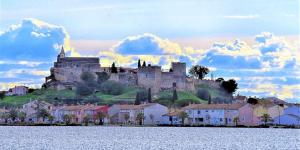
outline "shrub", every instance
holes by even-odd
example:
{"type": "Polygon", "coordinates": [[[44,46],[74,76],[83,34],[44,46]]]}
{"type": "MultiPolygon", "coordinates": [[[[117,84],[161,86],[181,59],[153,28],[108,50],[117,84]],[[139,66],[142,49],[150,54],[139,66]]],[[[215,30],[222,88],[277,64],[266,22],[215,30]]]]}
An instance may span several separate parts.
{"type": "Polygon", "coordinates": [[[204,89],[198,89],[196,95],[197,97],[203,100],[207,100],[208,102],[210,95],[210,94],[208,90],[204,89]]]}
{"type": "Polygon", "coordinates": [[[87,96],[92,94],[93,93],[93,89],[88,86],[87,85],[82,83],[78,83],[76,87],[76,95],[83,96],[87,96]]]}
{"type": "Polygon", "coordinates": [[[123,93],[123,89],[124,91],[123,85],[120,84],[120,83],[113,81],[106,81],[102,83],[100,87],[100,91],[104,93],[105,94],[115,95],[119,95],[123,93]]]}
{"type": "Polygon", "coordinates": [[[83,72],[80,77],[84,82],[90,82],[95,81],[95,77],[93,73],[89,72],[83,72]]]}
{"type": "Polygon", "coordinates": [[[108,80],[109,78],[110,77],[108,73],[104,72],[98,72],[96,73],[97,75],[97,82],[100,84],[108,80]]]}

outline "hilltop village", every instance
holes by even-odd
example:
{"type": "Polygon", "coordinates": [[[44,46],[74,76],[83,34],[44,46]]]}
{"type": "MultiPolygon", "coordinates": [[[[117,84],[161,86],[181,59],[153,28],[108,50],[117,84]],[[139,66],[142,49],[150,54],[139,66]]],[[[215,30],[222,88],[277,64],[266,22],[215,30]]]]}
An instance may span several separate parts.
{"type": "Polygon", "coordinates": [[[31,89],[24,86],[17,86],[7,91],[1,96],[0,123],[4,125],[134,125],[148,125],[191,126],[278,126],[299,127],[300,123],[300,105],[296,104],[290,104],[276,98],[260,98],[243,96],[238,94],[233,95],[238,87],[237,83],[232,79],[226,81],[222,78],[208,80],[203,78],[208,74],[209,69],[203,66],[193,66],[189,71],[189,77],[186,73],[187,68],[185,62],[173,62],[167,72],[162,70],[161,66],[154,66],[145,62],[138,61],[137,68],[129,68],[117,67],[114,62],[111,67],[101,67],[99,58],[95,57],[66,57],[63,47],[50,71],[50,75],[45,78],[45,82],[41,89],[31,89]]]}

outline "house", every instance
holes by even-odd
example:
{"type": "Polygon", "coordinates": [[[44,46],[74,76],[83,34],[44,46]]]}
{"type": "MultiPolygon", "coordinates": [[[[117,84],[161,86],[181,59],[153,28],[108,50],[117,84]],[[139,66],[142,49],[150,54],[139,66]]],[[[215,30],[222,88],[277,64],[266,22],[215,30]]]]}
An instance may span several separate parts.
{"type": "Polygon", "coordinates": [[[108,112],[108,108],[110,107],[106,106],[91,105],[87,105],[89,106],[83,109],[85,110],[83,110],[84,116],[90,116],[90,122],[92,122],[93,120],[93,122],[98,119],[97,116],[101,111],[106,117],[101,120],[105,123],[108,123],[108,117],[107,119],[108,112]]]}
{"type": "Polygon", "coordinates": [[[162,123],[160,124],[167,125],[178,125],[182,124],[182,119],[179,118],[179,115],[180,111],[173,111],[175,112],[170,112],[166,114],[162,115],[162,123]]]}
{"type": "Polygon", "coordinates": [[[131,123],[136,124],[137,124],[137,120],[136,119],[138,114],[141,113],[144,115],[143,124],[148,125],[160,124],[163,122],[162,117],[162,115],[166,114],[168,112],[168,108],[160,104],[156,103],[144,103],[146,104],[134,105],[121,105],[117,104],[110,107],[108,113],[110,118],[110,122],[113,124],[131,123]]]}
{"type": "Polygon", "coordinates": [[[238,117],[239,113],[238,109],[244,104],[240,104],[236,103],[237,104],[191,104],[183,108],[183,109],[188,115],[188,123],[192,125],[234,125],[234,119],[238,117]]]}
{"type": "Polygon", "coordinates": [[[6,93],[7,96],[16,95],[18,96],[25,95],[28,93],[28,87],[24,86],[16,86],[13,88],[9,89],[6,93]]]}
{"type": "Polygon", "coordinates": [[[287,106],[283,111],[282,115],[278,116],[274,118],[274,124],[283,125],[292,125],[299,126],[300,124],[300,105],[298,104],[287,104],[287,106]]]}
{"type": "Polygon", "coordinates": [[[51,113],[51,115],[53,115],[55,119],[53,120],[56,122],[64,122],[64,117],[65,115],[69,115],[71,118],[70,122],[73,123],[82,123],[83,121],[83,117],[85,116],[84,111],[85,108],[90,106],[82,105],[63,105],[65,106],[61,106],[55,107],[51,113]]]}
{"type": "Polygon", "coordinates": [[[52,110],[53,105],[44,101],[34,100],[32,101],[30,101],[30,102],[23,105],[21,111],[25,113],[26,114],[26,118],[25,121],[34,122],[44,121],[46,120],[41,120],[41,119],[38,115],[38,111],[42,109],[46,110],[49,114],[52,110]]]}
{"type": "Polygon", "coordinates": [[[237,101],[234,102],[239,103],[246,103],[247,101],[247,97],[245,96],[239,95],[239,94],[233,98],[237,101]]]}

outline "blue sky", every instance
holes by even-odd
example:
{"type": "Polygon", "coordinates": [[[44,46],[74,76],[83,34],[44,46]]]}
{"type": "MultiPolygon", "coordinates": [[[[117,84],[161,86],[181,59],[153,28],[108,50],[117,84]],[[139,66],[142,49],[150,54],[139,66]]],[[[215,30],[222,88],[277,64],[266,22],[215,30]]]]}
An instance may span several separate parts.
{"type": "Polygon", "coordinates": [[[24,84],[37,87],[43,82],[43,77],[47,75],[60,46],[64,45],[70,56],[99,56],[103,65],[108,65],[113,61],[128,66],[134,66],[138,58],[143,59],[155,64],[163,65],[166,69],[172,61],[186,61],[189,65],[200,64],[210,67],[216,77],[235,78],[239,83],[239,93],[247,95],[268,96],[274,96],[291,101],[300,101],[299,67],[300,63],[299,40],[299,0],[250,0],[238,1],[234,0],[170,1],[125,1],[67,0],[54,0],[48,1],[26,0],[22,1],[10,0],[1,0],[0,5],[0,89],[4,89],[17,84],[24,84]]]}

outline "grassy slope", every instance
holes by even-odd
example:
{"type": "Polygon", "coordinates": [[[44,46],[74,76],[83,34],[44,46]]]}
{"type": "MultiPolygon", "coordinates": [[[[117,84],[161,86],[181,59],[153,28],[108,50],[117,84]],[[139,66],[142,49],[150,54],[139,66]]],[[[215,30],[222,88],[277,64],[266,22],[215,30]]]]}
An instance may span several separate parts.
{"type": "MultiPolygon", "coordinates": [[[[0,106],[11,105],[15,105],[20,106],[30,101],[30,99],[35,100],[33,99],[38,99],[50,102],[50,103],[54,101],[56,99],[65,99],[69,98],[71,99],[76,97],[76,95],[74,91],[68,90],[63,90],[59,91],[47,89],[48,90],[39,90],[29,94],[22,96],[8,96],[6,97],[2,100],[0,100],[0,106]]],[[[99,92],[95,94],[97,98],[101,99],[100,103],[103,104],[112,104],[117,102],[122,101],[134,102],[136,96],[136,92],[140,89],[132,87],[125,87],[124,90],[123,94],[119,95],[110,95],[99,92]]],[[[185,105],[191,102],[196,103],[207,103],[207,101],[198,98],[194,93],[187,91],[178,91],[178,100],[176,100],[176,104],[180,106],[185,105]]],[[[212,98],[217,97],[224,97],[229,96],[224,94],[223,90],[214,88],[215,87],[211,87],[208,85],[198,85],[197,88],[201,88],[206,89],[211,93],[212,98]]],[[[156,95],[153,96],[154,98],[155,99],[163,97],[172,97],[173,92],[161,92],[156,95]]],[[[163,99],[159,99],[155,102],[158,102],[167,106],[171,104],[170,100],[162,98],[163,99]]],[[[85,98],[91,98],[91,96],[87,97],[85,98]]]]}

